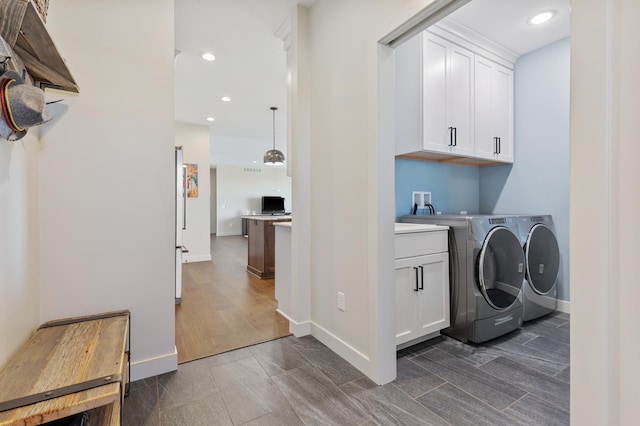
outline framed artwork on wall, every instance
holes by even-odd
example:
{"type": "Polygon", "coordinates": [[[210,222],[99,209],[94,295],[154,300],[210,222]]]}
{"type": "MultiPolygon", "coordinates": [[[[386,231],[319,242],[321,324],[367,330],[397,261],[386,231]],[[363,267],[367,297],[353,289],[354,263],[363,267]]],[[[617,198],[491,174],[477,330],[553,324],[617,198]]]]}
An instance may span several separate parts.
{"type": "Polygon", "coordinates": [[[187,196],[191,198],[198,197],[198,164],[190,164],[185,164],[187,171],[187,196]]]}

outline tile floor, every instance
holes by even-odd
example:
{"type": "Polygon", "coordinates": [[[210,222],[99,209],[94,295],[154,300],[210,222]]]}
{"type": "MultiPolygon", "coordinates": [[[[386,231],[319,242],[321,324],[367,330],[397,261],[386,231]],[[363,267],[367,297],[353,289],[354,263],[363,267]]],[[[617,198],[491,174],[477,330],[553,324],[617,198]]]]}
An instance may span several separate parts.
{"type": "Polygon", "coordinates": [[[466,345],[447,337],[440,337],[398,352],[397,380],[379,387],[311,336],[300,338],[288,337],[179,365],[179,371],[132,383],[130,395],[125,401],[123,425],[320,425],[569,425],[569,316],[560,312],[526,324],[522,329],[482,345],[466,345]]]}

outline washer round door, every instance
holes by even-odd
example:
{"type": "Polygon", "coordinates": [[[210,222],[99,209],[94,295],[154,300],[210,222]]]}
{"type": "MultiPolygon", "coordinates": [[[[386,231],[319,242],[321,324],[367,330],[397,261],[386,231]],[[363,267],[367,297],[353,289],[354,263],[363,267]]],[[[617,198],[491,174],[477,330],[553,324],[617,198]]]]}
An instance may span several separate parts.
{"type": "Polygon", "coordinates": [[[558,242],[553,232],[546,226],[542,224],[536,224],[531,229],[528,235],[526,243],[524,247],[525,252],[526,270],[527,279],[532,289],[537,293],[543,295],[549,293],[554,287],[558,279],[560,256],[558,242]]]}
{"type": "Polygon", "coordinates": [[[498,310],[504,310],[510,308],[516,301],[522,289],[524,274],[524,254],[518,238],[506,227],[495,227],[489,232],[484,241],[478,257],[477,279],[479,287],[485,299],[490,306],[498,310]]]}

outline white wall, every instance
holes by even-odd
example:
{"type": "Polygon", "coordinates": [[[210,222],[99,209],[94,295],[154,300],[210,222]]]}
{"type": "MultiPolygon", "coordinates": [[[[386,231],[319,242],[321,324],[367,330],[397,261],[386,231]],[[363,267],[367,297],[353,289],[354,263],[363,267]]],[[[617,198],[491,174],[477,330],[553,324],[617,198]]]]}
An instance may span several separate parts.
{"type": "Polygon", "coordinates": [[[219,165],[217,169],[217,236],[241,235],[241,216],[251,210],[261,213],[261,196],[281,196],[285,198],[285,210],[291,213],[291,178],[287,176],[285,168],[272,168],[261,165],[250,167],[219,165]]]}
{"type": "Polygon", "coordinates": [[[312,5],[309,20],[311,55],[311,132],[310,172],[311,276],[311,306],[312,334],[380,384],[395,379],[395,344],[393,336],[393,227],[395,208],[393,201],[393,118],[393,90],[389,82],[393,80],[393,58],[391,49],[379,46],[379,40],[419,13],[434,1],[362,0],[341,1],[327,0],[312,5]],[[346,312],[337,310],[337,291],[345,292],[346,312]],[[380,70],[386,75],[382,81],[378,79],[380,70]]]}
{"type": "Polygon", "coordinates": [[[571,69],[571,180],[570,203],[571,281],[571,425],[637,425],[640,342],[640,320],[638,274],[640,247],[638,240],[638,212],[640,208],[640,177],[638,136],[640,111],[640,86],[637,79],[640,74],[640,3],[636,0],[585,0],[572,2],[571,69]]]}
{"type": "Polygon", "coordinates": [[[210,147],[209,140],[209,127],[205,126],[176,122],[175,127],[175,145],[183,147],[183,163],[198,164],[198,197],[187,197],[186,210],[186,229],[183,234],[183,245],[188,248],[189,252],[183,255],[184,262],[211,261],[210,248],[210,189],[209,154],[210,147]]]}
{"type": "Polygon", "coordinates": [[[561,254],[561,273],[558,284],[558,299],[569,301],[569,138],[570,86],[570,39],[565,39],[520,57],[514,68],[515,83],[514,98],[515,122],[514,126],[515,142],[513,165],[480,168],[480,212],[487,213],[552,214],[561,254]]]}
{"type": "Polygon", "coordinates": [[[173,0],[135,2],[120,0],[99,3],[62,0],[50,4],[47,27],[80,86],[80,95],[60,93],[69,107],[63,117],[47,127],[41,143],[40,169],[41,267],[41,320],[96,313],[118,309],[130,309],[132,313],[131,344],[132,380],[176,369],[174,332],[174,157],[173,0]]]}
{"type": "Polygon", "coordinates": [[[216,234],[217,224],[217,173],[216,169],[211,168],[210,171],[210,234],[216,234]]]}
{"type": "Polygon", "coordinates": [[[26,341],[39,324],[40,316],[39,275],[39,248],[38,169],[38,143],[31,130],[20,142],[10,142],[0,139],[0,371],[4,365],[26,341]]]}

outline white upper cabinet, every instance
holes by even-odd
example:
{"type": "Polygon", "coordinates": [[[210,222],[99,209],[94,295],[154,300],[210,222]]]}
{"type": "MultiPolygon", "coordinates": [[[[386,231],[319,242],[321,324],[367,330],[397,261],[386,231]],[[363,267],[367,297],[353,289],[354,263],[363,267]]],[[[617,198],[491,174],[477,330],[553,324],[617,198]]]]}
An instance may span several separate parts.
{"type": "Polygon", "coordinates": [[[422,35],[423,41],[423,89],[422,93],[424,109],[422,113],[424,130],[423,149],[438,152],[448,153],[456,155],[473,155],[473,78],[474,56],[472,52],[431,34],[425,31],[422,35]]]}
{"type": "Polygon", "coordinates": [[[503,162],[513,162],[513,72],[509,69],[484,58],[476,55],[475,66],[475,137],[476,155],[481,158],[503,162]]]}
{"type": "Polygon", "coordinates": [[[513,72],[509,67],[513,63],[480,47],[481,43],[463,38],[452,31],[437,27],[433,27],[397,47],[395,53],[395,100],[396,154],[433,160],[467,164],[485,164],[513,162],[513,72]]]}

